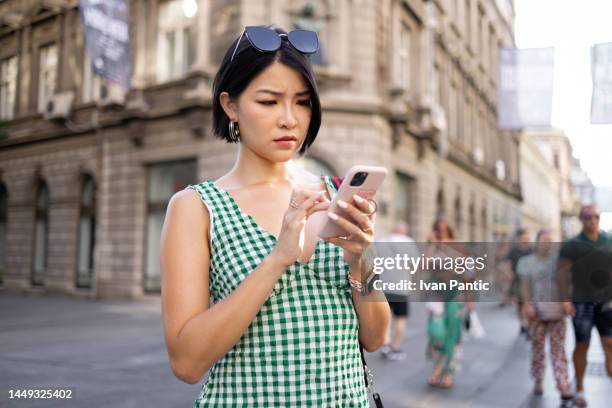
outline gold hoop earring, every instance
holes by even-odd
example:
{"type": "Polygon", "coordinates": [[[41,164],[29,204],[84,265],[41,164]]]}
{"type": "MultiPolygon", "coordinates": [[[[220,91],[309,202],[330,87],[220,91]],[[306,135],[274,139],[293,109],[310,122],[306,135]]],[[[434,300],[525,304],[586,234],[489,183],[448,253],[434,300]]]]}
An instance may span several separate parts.
{"type": "Polygon", "coordinates": [[[230,120],[229,123],[229,134],[230,140],[234,143],[238,143],[240,140],[240,131],[238,125],[238,123],[230,120]]]}

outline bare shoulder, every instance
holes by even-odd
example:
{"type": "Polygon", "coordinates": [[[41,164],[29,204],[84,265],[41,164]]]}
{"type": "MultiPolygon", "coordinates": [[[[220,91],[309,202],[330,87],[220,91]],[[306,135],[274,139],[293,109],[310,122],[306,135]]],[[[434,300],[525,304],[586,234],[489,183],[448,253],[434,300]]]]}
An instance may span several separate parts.
{"type": "Polygon", "coordinates": [[[208,227],[210,220],[210,216],[207,207],[203,204],[202,199],[197,191],[190,189],[184,189],[175,193],[171,198],[169,202],[166,216],[168,221],[178,221],[183,223],[182,220],[186,221],[186,224],[196,228],[197,229],[203,229],[203,233],[207,234],[208,227]]]}

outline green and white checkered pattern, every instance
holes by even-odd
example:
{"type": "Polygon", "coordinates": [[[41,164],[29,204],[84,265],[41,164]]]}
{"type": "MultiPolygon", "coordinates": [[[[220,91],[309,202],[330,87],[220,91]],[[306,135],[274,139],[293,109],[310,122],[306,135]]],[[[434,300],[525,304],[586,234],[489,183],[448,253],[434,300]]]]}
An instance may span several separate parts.
{"type": "MultiPolygon", "coordinates": [[[[369,407],[358,341],[359,322],[351,301],[351,293],[347,278],[348,267],[344,261],[341,247],[319,240],[313,255],[307,264],[297,262],[288,268],[275,285],[272,293],[237,344],[211,368],[209,376],[195,402],[195,408],[214,407],[369,407]]],[[[211,214],[211,244],[210,289],[214,304],[229,295],[275,246],[276,238],[261,228],[252,217],[241,210],[230,195],[216,186],[211,180],[187,187],[197,191],[211,214]]],[[[330,179],[326,177],[325,182],[335,191],[330,179]]]]}

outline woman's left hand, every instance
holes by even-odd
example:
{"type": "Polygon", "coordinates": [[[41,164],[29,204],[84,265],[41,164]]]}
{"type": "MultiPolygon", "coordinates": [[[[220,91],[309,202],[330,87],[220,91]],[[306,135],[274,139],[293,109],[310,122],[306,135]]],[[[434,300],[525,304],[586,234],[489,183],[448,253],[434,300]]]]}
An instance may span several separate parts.
{"type": "Polygon", "coordinates": [[[349,265],[351,269],[356,268],[360,270],[360,263],[362,255],[368,246],[372,243],[374,238],[375,208],[369,201],[359,196],[354,195],[352,204],[339,200],[337,204],[341,208],[352,217],[355,223],[337,214],[330,212],[328,214],[329,218],[349,233],[347,237],[339,237],[325,238],[325,240],[341,247],[344,251],[344,259],[349,265]]]}

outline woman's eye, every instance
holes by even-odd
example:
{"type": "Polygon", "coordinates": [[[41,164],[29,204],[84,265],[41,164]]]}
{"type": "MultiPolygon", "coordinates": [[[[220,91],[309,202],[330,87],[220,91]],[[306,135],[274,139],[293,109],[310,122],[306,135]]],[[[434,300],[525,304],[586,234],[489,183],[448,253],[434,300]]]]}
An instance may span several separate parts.
{"type": "Polygon", "coordinates": [[[298,101],[298,104],[305,106],[306,106],[310,107],[311,105],[311,101],[309,100],[300,100],[302,101],[298,101]]]}
{"type": "Polygon", "coordinates": [[[273,105],[277,102],[275,101],[261,101],[257,102],[263,105],[273,105]]]}

